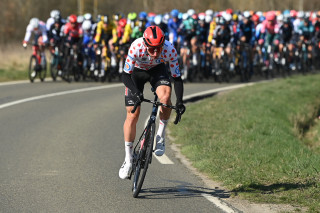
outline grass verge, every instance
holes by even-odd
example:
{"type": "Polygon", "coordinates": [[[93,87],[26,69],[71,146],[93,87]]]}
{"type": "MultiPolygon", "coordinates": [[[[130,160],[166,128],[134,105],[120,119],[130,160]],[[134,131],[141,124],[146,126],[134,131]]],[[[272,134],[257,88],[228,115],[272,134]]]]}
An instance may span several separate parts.
{"type": "Polygon", "coordinates": [[[27,80],[28,78],[28,67],[29,59],[32,53],[32,46],[29,46],[25,51],[22,45],[12,44],[8,44],[8,45],[0,47],[0,82],[10,81],[17,80],[27,80]]]}
{"type": "Polygon", "coordinates": [[[232,191],[234,196],[239,196],[255,202],[266,203],[283,203],[306,207],[312,212],[320,212],[320,154],[317,146],[312,146],[313,137],[307,137],[310,131],[314,130],[320,107],[320,75],[312,75],[308,76],[299,76],[256,85],[221,94],[188,106],[180,124],[176,126],[170,125],[171,134],[175,139],[175,143],[181,144],[181,152],[193,162],[193,166],[213,179],[223,182],[226,187],[232,191]]]}

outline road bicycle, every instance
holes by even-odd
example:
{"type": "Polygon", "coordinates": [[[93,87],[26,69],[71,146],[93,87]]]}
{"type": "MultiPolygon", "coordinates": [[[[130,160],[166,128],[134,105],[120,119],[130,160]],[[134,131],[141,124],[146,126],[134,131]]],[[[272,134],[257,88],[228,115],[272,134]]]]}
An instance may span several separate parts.
{"type": "MultiPolygon", "coordinates": [[[[135,199],[140,192],[146,175],[149,164],[151,165],[154,140],[156,124],[155,123],[158,111],[158,107],[161,106],[167,107],[173,109],[177,108],[174,106],[164,104],[157,101],[158,98],[156,94],[154,89],[152,89],[155,96],[153,101],[145,99],[141,101],[144,102],[152,103],[153,105],[151,114],[146,126],[145,127],[143,132],[138,141],[134,146],[133,153],[133,163],[131,172],[129,176],[129,180],[133,176],[132,188],[133,196],[135,199]]],[[[180,120],[182,114],[176,110],[177,115],[174,124],[177,124],[180,120]]],[[[131,113],[135,112],[138,105],[136,103],[131,113]]]]}
{"type": "Polygon", "coordinates": [[[33,83],[35,78],[38,76],[39,76],[40,80],[43,82],[46,76],[47,68],[46,59],[44,55],[40,53],[40,49],[39,45],[35,44],[34,43],[32,47],[33,51],[33,52],[30,58],[29,68],[28,75],[31,83],[33,83]]]}

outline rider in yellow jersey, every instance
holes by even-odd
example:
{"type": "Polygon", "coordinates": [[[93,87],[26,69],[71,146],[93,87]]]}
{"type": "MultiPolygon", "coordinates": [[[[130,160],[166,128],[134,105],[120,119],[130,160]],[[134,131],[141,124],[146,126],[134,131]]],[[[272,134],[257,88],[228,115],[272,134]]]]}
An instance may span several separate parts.
{"type": "Polygon", "coordinates": [[[131,41],[131,35],[135,26],[136,26],[136,22],[137,14],[134,12],[128,14],[127,24],[126,24],[123,36],[121,40],[121,43],[125,44],[131,41]]]}
{"type": "MultiPolygon", "coordinates": [[[[94,40],[96,44],[98,44],[102,45],[102,57],[103,61],[102,68],[102,72],[104,72],[107,67],[106,65],[105,67],[106,61],[110,60],[108,56],[108,43],[110,39],[111,41],[113,29],[115,28],[112,21],[111,23],[107,15],[103,16],[102,16],[100,21],[97,24],[94,40]]],[[[95,50],[97,47],[97,45],[95,45],[95,50]]],[[[100,73],[103,75],[104,77],[104,73],[100,73]]]]}

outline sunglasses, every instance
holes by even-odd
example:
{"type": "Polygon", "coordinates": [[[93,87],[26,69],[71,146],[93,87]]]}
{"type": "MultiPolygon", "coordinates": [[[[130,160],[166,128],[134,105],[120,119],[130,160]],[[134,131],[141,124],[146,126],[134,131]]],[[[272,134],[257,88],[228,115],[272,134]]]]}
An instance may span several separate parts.
{"type": "Polygon", "coordinates": [[[163,46],[152,47],[148,46],[147,47],[148,51],[152,54],[155,52],[161,52],[163,46]]]}

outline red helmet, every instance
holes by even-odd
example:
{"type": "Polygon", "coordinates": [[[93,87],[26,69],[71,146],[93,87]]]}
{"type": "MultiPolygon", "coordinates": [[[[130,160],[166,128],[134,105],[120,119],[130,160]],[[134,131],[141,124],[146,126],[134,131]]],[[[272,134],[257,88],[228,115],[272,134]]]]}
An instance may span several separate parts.
{"type": "Polygon", "coordinates": [[[128,21],[124,18],[123,18],[119,20],[119,23],[120,27],[124,28],[126,26],[127,22],[128,21]]]}
{"type": "Polygon", "coordinates": [[[268,11],[266,17],[267,20],[270,21],[274,21],[276,18],[276,16],[274,12],[272,11],[268,11]]]}
{"type": "Polygon", "coordinates": [[[73,14],[69,16],[69,22],[72,23],[76,23],[77,21],[77,16],[73,14]]]}
{"type": "Polygon", "coordinates": [[[259,20],[259,16],[256,14],[255,13],[252,17],[252,21],[254,22],[258,22],[259,20]]]}
{"type": "Polygon", "coordinates": [[[148,46],[156,47],[161,46],[163,45],[165,40],[165,36],[162,30],[157,26],[149,26],[151,27],[147,27],[143,34],[143,39],[145,44],[148,46]]]}

